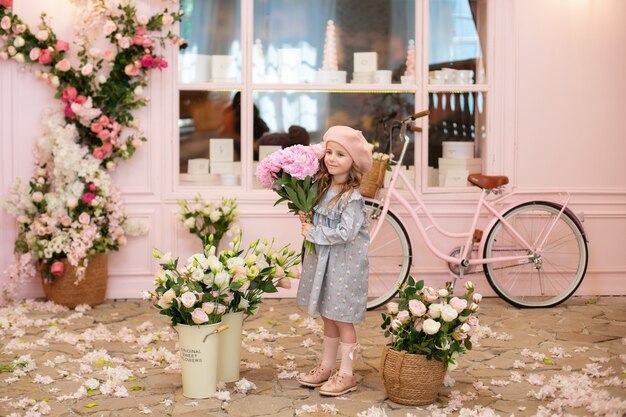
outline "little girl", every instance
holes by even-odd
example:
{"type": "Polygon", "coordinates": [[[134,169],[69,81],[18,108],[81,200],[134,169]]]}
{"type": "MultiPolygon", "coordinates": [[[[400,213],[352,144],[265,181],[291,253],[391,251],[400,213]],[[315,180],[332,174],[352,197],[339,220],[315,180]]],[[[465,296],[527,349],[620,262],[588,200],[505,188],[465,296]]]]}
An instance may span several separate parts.
{"type": "Polygon", "coordinates": [[[363,200],[359,190],[362,175],[371,169],[373,164],[371,149],[361,132],[346,126],[333,126],[324,134],[325,155],[321,164],[321,175],[318,180],[318,193],[314,203],[313,224],[307,223],[304,213],[300,213],[302,228],[301,232],[305,239],[315,244],[316,252],[305,255],[297,297],[298,304],[306,306],[309,314],[320,313],[324,324],[323,348],[321,362],[306,374],[301,374],[298,380],[303,386],[320,387],[320,395],[337,396],[356,390],[357,383],[353,373],[352,364],[357,343],[354,324],[364,320],[367,299],[368,261],[369,235],[363,200]],[[336,359],[339,346],[341,351],[340,369],[336,371],[336,359]]]}

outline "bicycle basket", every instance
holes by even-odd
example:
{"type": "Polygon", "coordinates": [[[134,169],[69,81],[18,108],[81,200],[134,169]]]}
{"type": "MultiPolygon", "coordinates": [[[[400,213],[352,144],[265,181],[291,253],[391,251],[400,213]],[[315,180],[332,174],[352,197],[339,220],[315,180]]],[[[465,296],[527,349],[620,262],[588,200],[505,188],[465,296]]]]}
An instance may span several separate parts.
{"type": "Polygon", "coordinates": [[[374,160],[373,163],[372,169],[363,175],[361,182],[360,189],[361,194],[365,197],[373,198],[376,194],[379,189],[383,186],[384,182],[387,164],[387,161],[378,160],[374,160]]]}

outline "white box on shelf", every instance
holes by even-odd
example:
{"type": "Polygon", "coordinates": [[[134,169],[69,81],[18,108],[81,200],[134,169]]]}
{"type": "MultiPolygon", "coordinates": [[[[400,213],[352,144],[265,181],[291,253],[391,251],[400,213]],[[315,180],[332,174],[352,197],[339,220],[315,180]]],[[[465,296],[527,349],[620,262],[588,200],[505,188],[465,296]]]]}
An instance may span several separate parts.
{"type": "Polygon", "coordinates": [[[261,161],[270,154],[277,151],[282,149],[282,146],[278,145],[260,145],[259,148],[259,161],[261,161]]]}
{"type": "Polygon", "coordinates": [[[322,84],[345,84],[347,77],[347,71],[334,71],[318,70],[315,74],[315,82],[322,84]]]}
{"type": "Polygon", "coordinates": [[[228,173],[224,173],[220,175],[221,181],[221,185],[226,186],[238,186],[239,184],[240,175],[238,174],[228,173]]]}
{"type": "Polygon", "coordinates": [[[444,171],[440,170],[439,175],[439,186],[444,187],[464,187],[468,185],[467,178],[470,173],[466,170],[458,170],[446,170],[444,171]]]}
{"type": "Polygon", "coordinates": [[[241,162],[223,162],[211,161],[211,174],[240,174],[241,170],[241,162]]]}
{"type": "Polygon", "coordinates": [[[439,185],[439,169],[429,166],[428,169],[428,186],[433,187],[435,187],[439,185]]]}
{"type": "Polygon", "coordinates": [[[391,84],[392,76],[392,71],[390,70],[376,70],[374,74],[374,82],[377,84],[391,84]]]}
{"type": "Polygon", "coordinates": [[[354,52],[354,72],[373,72],[377,70],[377,52],[354,52]]]}
{"type": "Polygon", "coordinates": [[[187,174],[209,174],[209,159],[203,158],[199,158],[195,159],[188,159],[188,165],[187,174]]]}
{"type": "Polygon", "coordinates": [[[300,67],[302,58],[300,49],[296,48],[282,48],[278,50],[278,69],[280,81],[284,83],[300,83],[300,67]]]}
{"type": "Polygon", "coordinates": [[[459,169],[468,170],[472,173],[477,173],[481,172],[482,164],[482,160],[479,158],[465,158],[461,159],[457,158],[438,158],[439,170],[450,169],[459,169]]]}
{"type": "Polygon", "coordinates": [[[180,58],[178,67],[179,71],[179,79],[181,83],[200,83],[209,82],[211,79],[211,56],[199,54],[186,53],[180,55],[180,58]]]}
{"type": "Polygon", "coordinates": [[[207,174],[188,174],[180,173],[180,181],[181,185],[193,185],[197,184],[206,185],[220,185],[220,179],[218,175],[206,173],[207,174]]]}
{"type": "Polygon", "coordinates": [[[212,138],[209,140],[210,146],[210,155],[211,164],[214,162],[232,162],[234,159],[234,139],[230,138],[212,138]]]}
{"type": "Polygon", "coordinates": [[[412,76],[401,76],[401,84],[415,84],[416,82],[416,81],[415,77],[411,75],[412,76]]]}
{"type": "Polygon", "coordinates": [[[235,60],[233,56],[227,55],[211,55],[211,80],[214,82],[233,82],[236,80],[235,71],[235,60]]]}
{"type": "Polygon", "coordinates": [[[472,141],[467,142],[457,141],[443,141],[442,144],[443,151],[442,153],[443,158],[462,159],[469,159],[474,158],[474,142],[472,141]]]}

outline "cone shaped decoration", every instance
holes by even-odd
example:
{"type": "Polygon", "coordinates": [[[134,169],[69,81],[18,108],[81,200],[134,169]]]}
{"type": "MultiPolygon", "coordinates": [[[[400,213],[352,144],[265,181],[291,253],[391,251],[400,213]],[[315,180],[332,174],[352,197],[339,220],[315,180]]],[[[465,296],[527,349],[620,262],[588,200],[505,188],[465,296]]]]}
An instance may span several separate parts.
{"type": "Polygon", "coordinates": [[[322,70],[327,71],[338,71],[337,55],[336,38],[335,26],[333,20],[328,20],[326,28],[325,40],[323,53],[323,57],[322,70]]]}
{"type": "Polygon", "coordinates": [[[405,63],[406,68],[404,73],[401,77],[401,84],[415,84],[415,44],[414,40],[410,40],[408,44],[407,55],[405,63]]]}

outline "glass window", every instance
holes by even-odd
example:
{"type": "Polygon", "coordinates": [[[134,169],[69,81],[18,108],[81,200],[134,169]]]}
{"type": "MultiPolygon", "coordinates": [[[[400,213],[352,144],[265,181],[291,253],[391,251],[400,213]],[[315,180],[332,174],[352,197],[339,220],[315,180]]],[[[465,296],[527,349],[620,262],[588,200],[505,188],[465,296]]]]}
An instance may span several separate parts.
{"type": "Polygon", "coordinates": [[[415,4],[413,0],[254,0],[254,10],[253,83],[315,83],[339,84],[349,82],[389,84],[393,82],[400,82],[400,77],[404,74],[409,41],[414,39],[415,29],[415,4]],[[376,55],[361,55],[355,67],[354,54],[372,52],[376,55]],[[343,71],[343,74],[328,74],[327,71],[343,71]],[[318,74],[320,69],[324,69],[326,74],[318,74]],[[375,76],[377,70],[383,71],[375,76]]]}
{"type": "Polygon", "coordinates": [[[482,172],[482,148],[486,139],[485,94],[481,92],[430,92],[429,98],[428,163],[428,185],[433,186],[450,187],[467,186],[466,178],[469,174],[482,172]]]}
{"type": "Polygon", "coordinates": [[[484,51],[486,36],[486,0],[439,0],[429,2],[429,84],[481,84],[485,82],[484,51]]]}
{"type": "MultiPolygon", "coordinates": [[[[402,144],[396,140],[390,142],[390,130],[393,120],[414,112],[414,93],[406,92],[303,92],[255,91],[253,97],[259,115],[255,120],[255,125],[261,123],[267,126],[269,131],[254,140],[254,158],[255,164],[266,155],[277,149],[296,144],[308,145],[321,142],[324,132],[332,125],[346,125],[362,131],[367,140],[376,146],[376,151],[389,152],[399,155],[402,144]]],[[[405,164],[412,166],[414,158],[413,145],[405,157],[405,164]]]]}
{"type": "Polygon", "coordinates": [[[241,82],[241,21],[241,0],[184,0],[181,5],[185,13],[180,23],[180,35],[186,40],[187,44],[180,48],[178,66],[180,83],[204,83],[209,82],[218,83],[241,82]]]}
{"type": "Polygon", "coordinates": [[[241,111],[239,91],[183,91],[179,92],[179,169],[181,185],[238,185],[241,171],[240,153],[241,111]]]}

